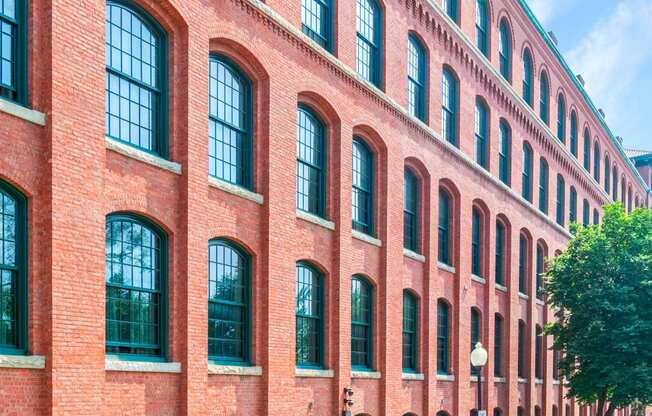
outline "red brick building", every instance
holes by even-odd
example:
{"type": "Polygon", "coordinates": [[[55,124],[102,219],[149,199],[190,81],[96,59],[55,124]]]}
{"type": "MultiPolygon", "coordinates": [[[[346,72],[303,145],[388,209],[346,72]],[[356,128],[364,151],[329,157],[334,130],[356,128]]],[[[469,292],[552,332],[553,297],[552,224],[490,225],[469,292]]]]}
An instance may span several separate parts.
{"type": "Polygon", "coordinates": [[[575,76],[522,0],[379,1],[375,0],[183,0],[0,1],[0,162],[1,222],[0,414],[141,415],[336,415],[347,409],[354,415],[468,415],[475,407],[476,382],[469,361],[471,343],[480,340],[490,353],[483,371],[484,408],[494,415],[588,415],[567,399],[554,370],[551,342],[536,333],[553,316],[538,296],[544,258],[562,249],[569,238],[568,223],[599,221],[600,206],[615,198],[631,206],[648,204],[648,189],[575,76]]]}

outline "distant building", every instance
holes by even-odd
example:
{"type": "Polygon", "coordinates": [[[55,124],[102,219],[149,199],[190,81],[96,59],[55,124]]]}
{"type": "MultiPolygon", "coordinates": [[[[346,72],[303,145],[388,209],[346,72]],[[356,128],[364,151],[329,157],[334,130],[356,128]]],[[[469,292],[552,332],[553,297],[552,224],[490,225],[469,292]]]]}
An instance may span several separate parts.
{"type": "Polygon", "coordinates": [[[644,204],[649,207],[652,202],[652,196],[650,193],[650,188],[652,185],[652,150],[635,150],[631,149],[629,150],[625,150],[626,155],[631,158],[631,159],[639,173],[647,185],[648,190],[647,199],[644,204]]]}

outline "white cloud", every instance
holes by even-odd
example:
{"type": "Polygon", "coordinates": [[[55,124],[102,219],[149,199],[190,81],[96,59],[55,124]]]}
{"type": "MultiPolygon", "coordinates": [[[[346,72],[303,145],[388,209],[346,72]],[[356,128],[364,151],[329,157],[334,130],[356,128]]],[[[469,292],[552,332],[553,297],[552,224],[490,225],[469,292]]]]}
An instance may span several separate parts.
{"type": "Polygon", "coordinates": [[[557,12],[558,8],[560,2],[555,0],[527,0],[530,7],[541,24],[545,26],[550,22],[557,12]]]}

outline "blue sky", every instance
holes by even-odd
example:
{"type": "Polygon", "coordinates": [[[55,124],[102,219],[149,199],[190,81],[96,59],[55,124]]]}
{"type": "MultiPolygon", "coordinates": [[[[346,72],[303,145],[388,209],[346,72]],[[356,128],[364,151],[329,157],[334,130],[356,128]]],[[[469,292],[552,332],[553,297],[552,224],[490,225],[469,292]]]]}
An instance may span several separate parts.
{"type": "Polygon", "coordinates": [[[546,30],[553,31],[558,39],[558,47],[575,73],[581,74],[586,82],[586,88],[598,108],[604,108],[606,119],[614,134],[624,137],[624,148],[652,150],[652,106],[649,101],[652,96],[652,0],[526,0],[546,30]]]}

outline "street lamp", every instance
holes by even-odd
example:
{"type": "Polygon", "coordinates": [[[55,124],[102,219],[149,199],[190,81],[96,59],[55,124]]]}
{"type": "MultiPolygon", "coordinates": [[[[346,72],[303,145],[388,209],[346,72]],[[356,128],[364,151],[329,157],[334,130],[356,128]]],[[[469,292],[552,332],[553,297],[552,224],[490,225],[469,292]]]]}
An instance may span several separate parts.
{"type": "Polygon", "coordinates": [[[478,379],[477,388],[478,392],[477,397],[478,398],[477,405],[477,416],[486,416],[486,412],[481,411],[482,405],[481,381],[482,375],[482,367],[487,363],[488,355],[487,350],[483,348],[481,343],[479,341],[471,353],[471,365],[478,368],[478,379]]]}

